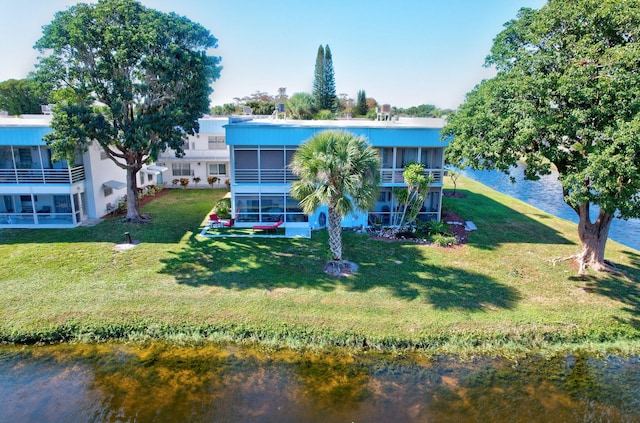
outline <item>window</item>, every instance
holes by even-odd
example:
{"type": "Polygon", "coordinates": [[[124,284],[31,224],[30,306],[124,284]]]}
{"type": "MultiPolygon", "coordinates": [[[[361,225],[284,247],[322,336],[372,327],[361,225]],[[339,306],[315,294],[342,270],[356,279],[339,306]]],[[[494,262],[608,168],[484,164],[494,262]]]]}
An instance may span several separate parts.
{"type": "Polygon", "coordinates": [[[103,193],[105,197],[109,196],[113,194],[113,189],[110,187],[103,185],[103,193]]]}
{"type": "Polygon", "coordinates": [[[225,136],[223,135],[211,135],[209,136],[208,137],[208,148],[211,149],[222,149],[226,148],[225,140],[225,136]]]}
{"type": "Polygon", "coordinates": [[[105,160],[109,159],[109,155],[102,149],[100,149],[100,158],[101,160],[105,160]]]}
{"type": "Polygon", "coordinates": [[[144,172],[139,172],[139,179],[141,187],[143,184],[144,186],[145,181],[144,172]]]}
{"type": "Polygon", "coordinates": [[[207,172],[211,175],[227,175],[226,168],[226,164],[222,163],[210,163],[209,166],[209,172],[207,172]]]}
{"type": "Polygon", "coordinates": [[[148,182],[152,182],[153,180],[153,174],[149,174],[151,173],[147,174],[147,180],[148,182]]]}
{"type": "Polygon", "coordinates": [[[190,167],[190,163],[172,163],[172,176],[192,176],[192,172],[190,167]]]}

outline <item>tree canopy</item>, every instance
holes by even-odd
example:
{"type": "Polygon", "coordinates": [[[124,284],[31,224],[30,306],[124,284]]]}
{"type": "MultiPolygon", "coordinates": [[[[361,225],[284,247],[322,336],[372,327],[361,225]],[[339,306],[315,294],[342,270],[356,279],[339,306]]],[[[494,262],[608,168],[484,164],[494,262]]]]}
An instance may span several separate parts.
{"type": "Polygon", "coordinates": [[[183,155],[182,146],[188,134],[194,134],[198,129],[198,118],[208,111],[211,83],[220,76],[220,58],[208,55],[206,51],[217,46],[217,40],[204,27],[174,13],[164,13],[148,8],[133,0],[99,0],[97,4],[78,4],[56,14],[35,46],[43,55],[37,68],[37,77],[51,86],[57,99],[52,122],[53,132],[46,137],[58,157],[72,160],[77,153],[85,151],[94,140],[119,167],[127,170],[127,220],[141,220],[136,192],[136,175],[142,166],[168,147],[176,150],[177,155],[183,155]]]}
{"type": "Polygon", "coordinates": [[[19,79],[21,80],[11,79],[0,82],[0,110],[6,111],[11,115],[15,116],[25,114],[41,114],[41,105],[48,104],[48,96],[42,86],[33,78],[19,79]]]}
{"type": "Polygon", "coordinates": [[[305,213],[311,214],[322,205],[328,206],[328,217],[329,245],[333,261],[342,261],[341,225],[342,217],[356,211],[367,212],[374,206],[378,191],[379,159],[377,151],[371,146],[365,138],[345,131],[327,130],[317,134],[301,145],[294,155],[291,164],[292,172],[300,178],[292,184],[291,195],[300,202],[301,207],[305,213]]]}
{"type": "Polygon", "coordinates": [[[314,71],[313,95],[316,101],[315,104],[318,110],[329,110],[336,113],[337,107],[337,99],[336,92],[334,71],[332,59],[332,54],[329,45],[324,46],[320,45],[318,49],[314,71]]]}
{"type": "Polygon", "coordinates": [[[526,162],[525,177],[533,180],[555,168],[558,172],[565,201],[579,216],[578,232],[583,251],[575,257],[583,271],[587,266],[599,270],[611,269],[603,259],[611,219],[615,217],[626,219],[640,216],[640,75],[637,70],[640,60],[640,5],[638,0],[551,0],[539,10],[521,9],[516,19],[505,24],[505,28],[496,38],[485,64],[497,67],[497,77],[482,82],[469,93],[457,113],[451,116],[443,132],[445,137],[454,136],[446,153],[450,162],[479,169],[496,169],[506,172],[520,160],[526,162]],[[600,207],[596,219],[589,218],[592,205],[600,207]]]}

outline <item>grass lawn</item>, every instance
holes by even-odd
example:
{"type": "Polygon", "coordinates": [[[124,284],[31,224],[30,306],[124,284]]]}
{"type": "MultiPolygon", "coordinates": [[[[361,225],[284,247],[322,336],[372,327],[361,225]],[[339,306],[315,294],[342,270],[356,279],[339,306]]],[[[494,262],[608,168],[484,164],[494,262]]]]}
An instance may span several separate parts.
{"type": "Polygon", "coordinates": [[[174,190],[144,206],[143,212],[152,214],[151,224],[125,224],[111,218],[94,227],[59,230],[0,230],[0,342],[25,342],[90,341],[110,339],[164,339],[176,341],[256,341],[270,345],[295,347],[332,345],[386,349],[418,348],[424,351],[490,353],[584,349],[636,353],[640,348],[640,253],[609,240],[606,256],[628,275],[591,275],[580,277],[570,262],[553,265],[550,260],[578,252],[576,224],[556,218],[461,176],[457,185],[466,198],[444,198],[444,207],[477,224],[465,247],[447,248],[369,240],[366,234],[344,231],[344,258],[359,264],[359,272],[348,278],[332,278],[321,271],[328,251],[326,231],[314,232],[311,239],[253,238],[206,238],[198,236],[215,201],[223,196],[227,190],[174,190]],[[116,251],[113,245],[123,242],[125,231],[141,243],[128,251],[116,251]]]}

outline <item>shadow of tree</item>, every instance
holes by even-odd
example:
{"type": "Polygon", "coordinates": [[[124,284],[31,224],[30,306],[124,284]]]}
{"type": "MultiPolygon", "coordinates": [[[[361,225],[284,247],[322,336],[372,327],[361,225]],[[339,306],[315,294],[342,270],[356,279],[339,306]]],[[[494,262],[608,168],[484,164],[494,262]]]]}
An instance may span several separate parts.
{"type": "Polygon", "coordinates": [[[398,298],[408,301],[422,301],[440,309],[456,309],[474,311],[490,308],[512,308],[521,297],[517,290],[493,280],[485,275],[444,266],[425,265],[417,261],[416,249],[408,249],[403,244],[372,242],[367,243],[368,236],[351,232],[344,232],[345,251],[349,251],[360,267],[357,273],[347,278],[333,278],[322,271],[326,247],[326,230],[314,234],[313,239],[271,239],[233,238],[201,240],[193,236],[189,239],[187,248],[172,253],[173,257],[163,260],[164,266],[162,273],[169,274],[181,284],[192,286],[215,286],[233,290],[252,289],[272,290],[277,288],[310,289],[330,291],[340,288],[355,292],[366,292],[376,288],[385,288],[398,298]]]}
{"type": "MultiPolygon", "coordinates": [[[[472,220],[479,229],[469,236],[469,244],[481,249],[492,249],[503,243],[529,243],[569,245],[575,243],[561,236],[558,231],[534,219],[529,216],[495,201],[484,195],[465,190],[459,190],[461,198],[443,197],[443,210],[455,212],[467,220],[472,220]]],[[[540,213],[535,212],[530,215],[541,217],[540,213]]]]}
{"type": "Polygon", "coordinates": [[[623,252],[629,256],[632,267],[616,264],[620,274],[610,274],[573,276],[569,280],[584,282],[584,290],[590,293],[601,295],[624,304],[622,310],[627,312],[631,315],[628,319],[618,316],[615,318],[620,322],[630,325],[636,329],[640,329],[640,284],[635,276],[640,265],[640,255],[634,252],[628,251],[623,252]]]}

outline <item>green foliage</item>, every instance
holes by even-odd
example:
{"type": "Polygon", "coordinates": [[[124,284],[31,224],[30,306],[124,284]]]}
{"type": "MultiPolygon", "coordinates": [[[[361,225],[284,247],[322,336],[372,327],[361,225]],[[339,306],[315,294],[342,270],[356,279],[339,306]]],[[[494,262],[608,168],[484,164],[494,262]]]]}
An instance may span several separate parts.
{"type": "Polygon", "coordinates": [[[318,109],[323,110],[329,110],[335,113],[336,111],[337,98],[336,93],[334,71],[331,51],[328,45],[324,48],[321,44],[318,49],[314,71],[313,94],[318,109]]]}
{"type": "Polygon", "coordinates": [[[335,260],[342,260],[341,233],[341,218],[355,211],[368,212],[376,202],[378,192],[379,160],[377,152],[363,136],[357,137],[351,133],[344,131],[329,130],[318,133],[300,146],[294,155],[291,164],[292,172],[300,179],[293,183],[290,191],[292,196],[299,201],[302,210],[310,215],[322,205],[328,206],[330,249],[335,260]]]}
{"type": "Polygon", "coordinates": [[[496,37],[486,64],[498,68],[497,76],[478,85],[468,94],[465,102],[454,115],[449,117],[443,136],[453,138],[447,152],[447,160],[454,165],[508,172],[520,159],[526,163],[525,178],[534,179],[550,172],[552,165],[559,172],[565,200],[577,213],[581,222],[578,228],[582,242],[581,267],[605,268],[604,253],[609,225],[614,216],[622,218],[640,217],[640,142],[637,136],[640,125],[640,81],[637,70],[640,55],[640,3],[636,1],[623,2],[588,0],[554,0],[538,10],[522,9],[515,20],[508,22],[505,29],[496,37]],[[601,207],[597,219],[592,222],[589,213],[590,203],[601,207]]]}
{"type": "Polygon", "coordinates": [[[336,118],[335,117],[334,113],[329,110],[321,110],[314,116],[314,120],[333,120],[336,118]]]}
{"type": "Polygon", "coordinates": [[[353,110],[354,116],[366,116],[369,109],[366,100],[366,92],[363,90],[359,90],[357,94],[356,104],[353,110]]]}
{"type": "Polygon", "coordinates": [[[222,219],[227,219],[231,217],[231,198],[223,198],[218,200],[214,206],[213,212],[218,214],[222,219]]]}
{"type": "Polygon", "coordinates": [[[417,217],[421,209],[424,205],[424,201],[430,189],[430,185],[433,181],[433,176],[425,174],[424,168],[424,164],[420,163],[406,163],[403,173],[403,176],[406,187],[393,189],[393,194],[399,205],[400,213],[394,215],[394,220],[391,225],[401,228],[411,225],[417,217]]]}
{"type": "Polygon", "coordinates": [[[11,79],[0,82],[0,110],[6,111],[11,115],[15,116],[25,114],[41,114],[41,105],[49,103],[47,94],[42,86],[34,79],[28,78],[19,80],[11,79]]]}
{"type": "Polygon", "coordinates": [[[207,50],[216,46],[217,40],[202,26],[173,13],[166,14],[146,7],[134,0],[102,0],[95,4],[78,4],[58,13],[50,24],[44,27],[43,37],[35,43],[42,55],[36,77],[53,88],[57,101],[51,126],[55,129],[45,139],[53,147],[56,157],[72,159],[95,141],[129,174],[127,191],[129,198],[127,219],[140,220],[138,204],[133,200],[137,182],[135,175],[143,165],[169,147],[175,149],[178,156],[183,154],[182,145],[188,134],[194,134],[198,128],[198,118],[209,110],[209,96],[212,92],[211,83],[219,77],[221,58],[207,55],[207,50]]]}
{"type": "Polygon", "coordinates": [[[300,93],[295,93],[291,96],[287,102],[287,109],[293,119],[299,119],[303,120],[312,118],[313,114],[316,109],[315,103],[316,101],[313,95],[306,93],[302,92],[300,93]]]}
{"type": "Polygon", "coordinates": [[[442,221],[435,220],[431,220],[427,222],[426,221],[426,225],[428,233],[432,235],[440,234],[444,235],[448,234],[447,230],[448,232],[449,225],[442,221]]]}
{"type": "Polygon", "coordinates": [[[436,245],[442,247],[452,246],[456,244],[457,242],[456,237],[449,234],[443,233],[436,233],[431,237],[431,241],[436,245]]]}

